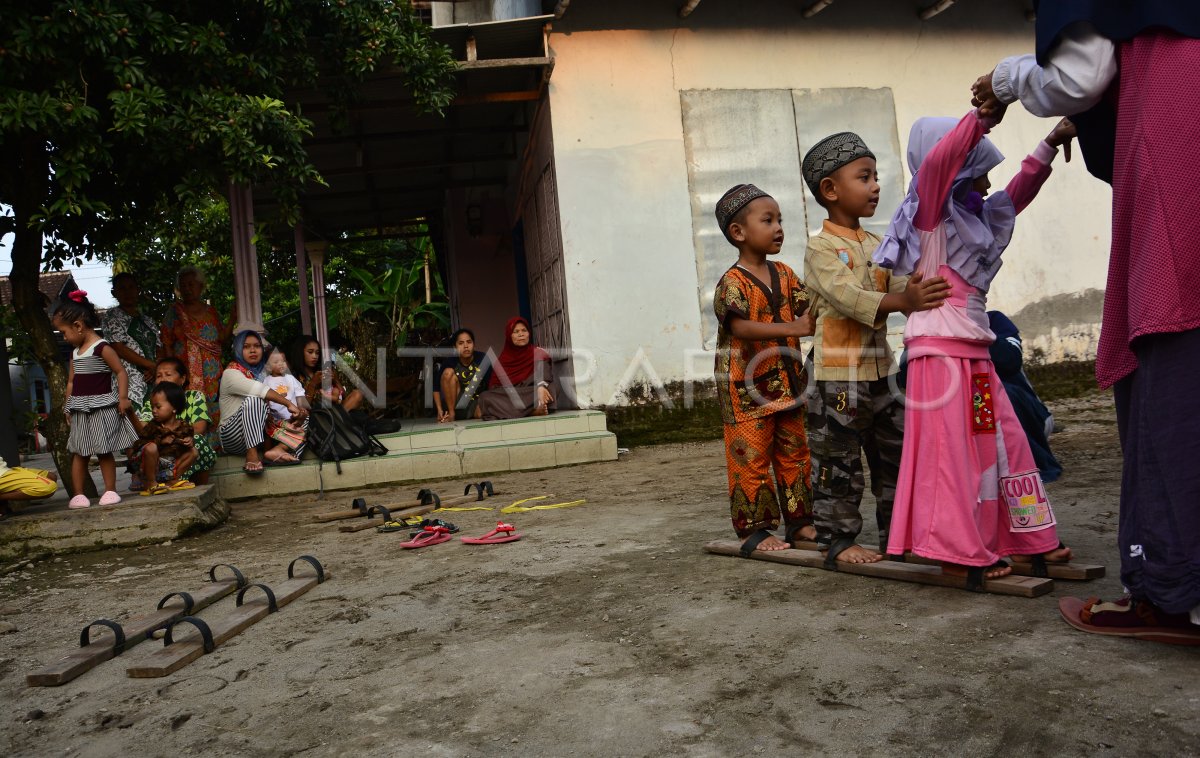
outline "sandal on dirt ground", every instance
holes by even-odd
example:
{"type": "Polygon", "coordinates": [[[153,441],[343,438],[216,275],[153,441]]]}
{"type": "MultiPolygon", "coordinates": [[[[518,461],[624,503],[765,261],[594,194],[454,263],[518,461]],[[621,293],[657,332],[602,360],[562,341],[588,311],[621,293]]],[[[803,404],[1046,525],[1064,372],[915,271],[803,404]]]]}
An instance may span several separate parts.
{"type": "Polygon", "coordinates": [[[243,472],[251,476],[258,476],[264,474],[263,464],[260,462],[247,462],[242,468],[243,472]]]}
{"type": "Polygon", "coordinates": [[[385,533],[408,530],[417,527],[421,526],[422,519],[419,517],[409,517],[404,519],[389,521],[375,528],[378,532],[385,533]]]}
{"type": "Polygon", "coordinates": [[[413,538],[408,541],[399,543],[399,547],[406,549],[414,549],[439,544],[451,540],[452,538],[447,528],[443,526],[430,526],[418,533],[413,538]]]}
{"type": "Polygon", "coordinates": [[[1176,645],[1200,646],[1200,626],[1191,623],[1189,613],[1169,614],[1147,602],[1135,600],[1128,595],[1115,601],[1105,602],[1096,597],[1085,599],[1066,597],[1059,599],[1059,610],[1065,621],[1076,629],[1095,634],[1126,637],[1176,645]]]}
{"type": "Polygon", "coordinates": [[[495,528],[483,536],[475,538],[467,537],[462,537],[461,541],[466,544],[478,545],[491,544],[498,544],[516,541],[521,539],[523,535],[515,533],[515,526],[501,521],[497,523],[495,528]],[[498,536],[503,533],[504,536],[498,536]]]}
{"type": "Polygon", "coordinates": [[[437,518],[433,519],[425,518],[415,525],[423,529],[431,527],[443,527],[448,530],[449,535],[459,532],[459,528],[453,523],[437,518]]]}
{"type": "Polygon", "coordinates": [[[140,491],[139,494],[142,496],[150,496],[166,494],[170,491],[170,487],[168,485],[161,483],[155,483],[147,488],[140,491]]]}

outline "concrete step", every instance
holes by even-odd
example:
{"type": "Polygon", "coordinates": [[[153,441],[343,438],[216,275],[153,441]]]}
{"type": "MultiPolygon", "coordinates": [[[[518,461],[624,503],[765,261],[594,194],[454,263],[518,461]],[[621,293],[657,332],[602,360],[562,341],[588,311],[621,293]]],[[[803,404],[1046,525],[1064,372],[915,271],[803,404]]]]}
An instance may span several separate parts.
{"type": "Polygon", "coordinates": [[[332,462],[320,466],[310,452],[300,465],[268,467],[261,476],[247,476],[241,469],[241,458],[222,456],[212,480],[224,499],[233,501],[265,496],[312,492],[323,486],[327,490],[350,489],[378,485],[563,466],[618,458],[616,437],[605,429],[605,415],[596,411],[574,411],[542,418],[491,422],[473,421],[442,425],[418,422],[403,432],[379,438],[389,449],[387,456],[355,458],[341,463],[341,475],[332,462]]]}
{"type": "Polygon", "coordinates": [[[41,503],[19,509],[17,515],[0,522],[0,561],[49,554],[61,554],[158,543],[179,538],[222,523],[230,513],[229,505],[221,498],[217,487],[209,485],[147,498],[131,492],[116,506],[69,510],[64,503],[41,503]]]}
{"type": "MultiPolygon", "coordinates": [[[[405,427],[399,432],[377,437],[392,453],[445,451],[481,443],[520,442],[594,432],[607,432],[605,413],[598,411],[581,410],[558,412],[544,417],[494,421],[462,421],[441,425],[431,418],[405,422],[405,427]]],[[[241,471],[244,459],[234,456],[219,456],[214,472],[241,471]]],[[[305,452],[305,461],[316,460],[310,450],[305,452]]]]}

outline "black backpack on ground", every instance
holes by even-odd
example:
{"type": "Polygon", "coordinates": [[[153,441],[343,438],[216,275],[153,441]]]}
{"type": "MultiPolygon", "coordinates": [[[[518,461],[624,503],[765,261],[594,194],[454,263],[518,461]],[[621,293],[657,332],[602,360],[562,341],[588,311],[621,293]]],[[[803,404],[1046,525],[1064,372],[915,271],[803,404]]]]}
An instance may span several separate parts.
{"type": "MultiPolygon", "coordinates": [[[[330,461],[335,463],[338,474],[342,474],[340,461],[363,456],[381,456],[387,454],[387,449],[380,441],[357,424],[341,406],[335,405],[328,407],[310,410],[307,437],[309,449],[314,452],[321,462],[330,461]]],[[[323,493],[323,479],[320,487],[323,493]]]]}

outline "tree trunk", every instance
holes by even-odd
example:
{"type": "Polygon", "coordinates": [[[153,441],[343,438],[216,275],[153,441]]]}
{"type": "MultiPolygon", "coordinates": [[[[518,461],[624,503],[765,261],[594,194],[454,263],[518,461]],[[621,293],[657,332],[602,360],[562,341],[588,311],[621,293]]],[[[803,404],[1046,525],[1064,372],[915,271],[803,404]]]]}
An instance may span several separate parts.
{"type": "MultiPolygon", "coordinates": [[[[50,170],[45,141],[36,135],[28,135],[21,139],[16,186],[12,205],[15,224],[10,278],[14,309],[22,326],[30,335],[35,356],[46,375],[51,392],[51,404],[45,429],[50,449],[61,480],[69,492],[74,492],[71,470],[72,454],[66,449],[69,430],[63,410],[68,373],[66,365],[59,360],[55,335],[38,286],[42,254],[42,236],[40,230],[31,224],[31,215],[44,202],[50,170]]],[[[83,484],[83,493],[93,498],[97,495],[95,486],[89,475],[83,484]]]]}

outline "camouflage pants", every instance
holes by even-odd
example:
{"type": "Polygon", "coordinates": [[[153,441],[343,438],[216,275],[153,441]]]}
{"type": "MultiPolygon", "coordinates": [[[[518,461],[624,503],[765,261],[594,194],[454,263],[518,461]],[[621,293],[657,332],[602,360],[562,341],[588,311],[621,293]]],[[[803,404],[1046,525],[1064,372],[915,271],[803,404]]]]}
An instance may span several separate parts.
{"type": "Polygon", "coordinates": [[[877,500],[876,516],[882,545],[886,545],[902,452],[904,408],[889,390],[888,379],[871,381],[818,381],[809,401],[808,425],[812,457],[814,523],[818,532],[818,541],[827,544],[834,538],[842,536],[857,537],[863,526],[860,506],[865,487],[862,459],[864,452],[871,472],[872,490],[877,500]]]}
{"type": "Polygon", "coordinates": [[[760,529],[774,530],[779,526],[781,517],[789,528],[812,523],[812,504],[810,458],[804,420],[803,408],[771,414],[762,418],[724,425],[731,514],[733,525],[739,537],[746,537],[760,529]]]}

